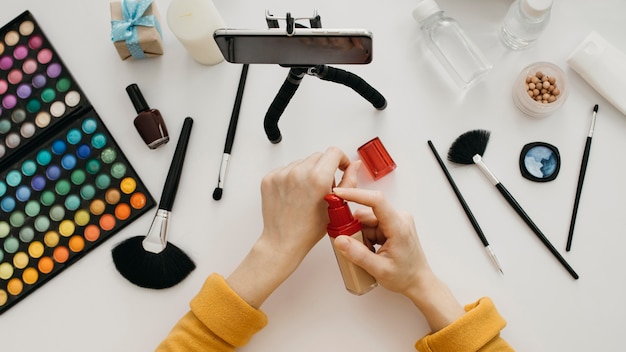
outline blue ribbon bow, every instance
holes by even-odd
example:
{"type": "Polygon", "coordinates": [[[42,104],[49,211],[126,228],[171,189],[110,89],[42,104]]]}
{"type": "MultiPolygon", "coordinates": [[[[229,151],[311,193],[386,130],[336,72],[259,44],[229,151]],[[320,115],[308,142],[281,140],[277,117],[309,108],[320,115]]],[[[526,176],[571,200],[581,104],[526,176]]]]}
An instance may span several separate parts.
{"type": "Polygon", "coordinates": [[[155,27],[162,38],[160,25],[155,15],[143,16],[148,7],[152,4],[153,0],[122,0],[121,4],[122,14],[122,20],[112,20],[111,23],[112,28],[111,33],[112,41],[118,41],[125,40],[127,46],[132,56],[137,59],[141,59],[146,57],[139,44],[139,42],[137,26],[155,27]]]}

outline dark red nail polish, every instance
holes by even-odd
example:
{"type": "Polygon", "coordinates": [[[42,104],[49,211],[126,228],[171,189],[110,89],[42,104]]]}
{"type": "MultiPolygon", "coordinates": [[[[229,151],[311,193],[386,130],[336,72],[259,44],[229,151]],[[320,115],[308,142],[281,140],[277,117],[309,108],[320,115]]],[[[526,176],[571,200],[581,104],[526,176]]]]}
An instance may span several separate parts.
{"type": "Polygon", "coordinates": [[[134,120],[134,124],[141,137],[151,150],[169,142],[169,137],[166,125],[160,112],[156,109],[151,109],[144,98],[139,88],[136,84],[132,84],[125,88],[138,114],[134,120]]]}

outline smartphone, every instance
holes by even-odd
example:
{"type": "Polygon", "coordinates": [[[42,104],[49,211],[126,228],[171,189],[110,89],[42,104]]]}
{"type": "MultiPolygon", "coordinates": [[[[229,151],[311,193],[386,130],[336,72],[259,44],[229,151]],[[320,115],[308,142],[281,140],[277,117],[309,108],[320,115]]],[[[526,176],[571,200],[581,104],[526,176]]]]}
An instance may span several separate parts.
{"type": "Polygon", "coordinates": [[[286,66],[307,66],[329,64],[369,64],[372,59],[372,34],[368,30],[360,29],[296,28],[293,34],[289,35],[285,29],[276,28],[261,30],[233,29],[219,29],[214,32],[214,38],[226,60],[231,63],[254,64],[278,64],[286,66]]]}

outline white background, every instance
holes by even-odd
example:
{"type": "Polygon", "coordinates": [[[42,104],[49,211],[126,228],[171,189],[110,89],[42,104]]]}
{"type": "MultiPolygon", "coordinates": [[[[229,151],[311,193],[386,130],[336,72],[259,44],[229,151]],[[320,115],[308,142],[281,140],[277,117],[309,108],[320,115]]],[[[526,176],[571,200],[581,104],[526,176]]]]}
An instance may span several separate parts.
{"type": "MultiPolygon", "coordinates": [[[[262,123],[266,110],[288,72],[275,64],[250,67],[231,163],[222,201],[212,199],[241,66],[224,62],[212,67],[194,63],[164,21],[169,0],[155,0],[162,16],[164,56],[140,61],[121,61],[110,41],[109,2],[102,0],[3,0],[0,6],[0,23],[6,23],[27,9],[32,12],[149,189],[158,201],[184,116],[196,119],[170,226],[169,239],[196,260],[197,269],[179,285],[167,290],[148,290],[131,285],[116,272],[109,252],[118,241],[147,232],[153,214],[145,215],[0,317],[0,351],[148,351],[154,349],[188,308],[188,303],[211,272],[228,275],[244,256],[261,231],[259,180],[270,170],[335,144],[357,160],[356,147],[378,135],[399,167],[393,173],[374,183],[363,167],[359,186],[383,191],[397,207],[414,214],[420,237],[433,268],[464,304],[489,295],[509,324],[502,334],[518,351],[621,351],[626,290],[624,247],[626,171],[621,154],[626,148],[626,119],[567,65],[566,58],[592,29],[626,52],[626,1],[555,0],[551,22],[535,48],[520,52],[508,51],[497,39],[498,28],[511,0],[439,0],[440,7],[461,23],[495,66],[485,82],[464,94],[449,84],[450,80],[425,46],[411,11],[416,1],[341,1],[319,0],[314,2],[214,0],[228,27],[265,29],[265,8],[279,15],[289,11],[296,16],[308,16],[317,8],[324,27],[366,28],[374,32],[374,60],[370,65],[343,67],[363,77],[388,99],[388,108],[380,113],[349,88],[306,76],[280,122],[284,140],[275,146],[266,139],[262,123]],[[447,165],[503,265],[505,276],[496,272],[426,143],[430,138],[443,156],[456,137],[473,128],[489,129],[492,135],[484,160],[581,277],[573,280],[476,167],[447,165]],[[571,90],[565,105],[551,117],[536,120],[525,116],[512,104],[511,87],[521,68],[535,61],[550,61],[565,69],[571,90]],[[131,125],[136,114],[124,88],[131,83],[138,83],[150,105],[162,112],[173,140],[157,150],[148,150],[131,125]],[[557,180],[541,184],[523,179],[517,163],[521,146],[538,140],[557,145],[563,160],[557,180]],[[582,153],[594,103],[601,105],[571,253],[564,252],[582,153]]],[[[254,337],[245,351],[412,351],[414,342],[429,331],[425,320],[409,301],[380,287],[360,298],[345,292],[328,239],[322,240],[297,270],[263,306],[271,324],[254,337]]]]}

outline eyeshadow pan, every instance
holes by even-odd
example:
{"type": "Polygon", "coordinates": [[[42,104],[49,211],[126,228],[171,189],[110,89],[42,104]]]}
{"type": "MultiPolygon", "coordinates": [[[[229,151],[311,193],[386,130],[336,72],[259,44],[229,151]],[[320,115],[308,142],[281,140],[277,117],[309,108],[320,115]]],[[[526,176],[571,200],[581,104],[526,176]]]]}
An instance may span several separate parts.
{"type": "Polygon", "coordinates": [[[37,88],[41,88],[45,86],[47,81],[46,77],[45,76],[41,74],[38,74],[33,77],[32,82],[33,87],[37,88]]]}
{"type": "Polygon", "coordinates": [[[31,14],[27,10],[0,29],[0,315],[37,290],[54,277],[153,207],[156,203],[93,107],[31,14]]]}
{"type": "Polygon", "coordinates": [[[23,69],[24,73],[29,74],[29,75],[37,71],[38,66],[36,61],[32,59],[27,59],[22,66],[22,71],[23,69]]]}
{"type": "Polygon", "coordinates": [[[101,160],[106,164],[110,164],[114,162],[117,156],[115,150],[114,150],[111,148],[107,148],[103,150],[101,154],[101,160]]]}
{"type": "Polygon", "coordinates": [[[132,195],[130,199],[130,204],[133,208],[138,209],[144,208],[147,201],[146,197],[143,193],[137,192],[132,195]]]}
{"type": "Polygon", "coordinates": [[[53,248],[57,246],[60,241],[60,237],[58,233],[55,231],[48,231],[44,236],[44,242],[48,247],[53,248]]]}
{"type": "Polygon", "coordinates": [[[73,171],[70,178],[71,180],[74,185],[80,185],[84,183],[86,179],[87,175],[82,169],[78,169],[73,171]]]}
{"type": "Polygon", "coordinates": [[[44,65],[49,63],[52,59],[53,53],[52,55],[52,51],[46,48],[45,48],[41,50],[40,50],[37,56],[37,58],[38,62],[44,65]]]}
{"type": "Polygon", "coordinates": [[[34,35],[28,40],[28,44],[31,49],[35,50],[40,48],[43,44],[43,40],[41,36],[39,35],[34,35]]]}
{"type": "Polygon", "coordinates": [[[83,209],[81,209],[75,213],[74,220],[76,224],[80,226],[84,226],[89,224],[90,218],[89,212],[83,209]]]}
{"type": "Polygon", "coordinates": [[[39,258],[43,255],[45,248],[44,250],[44,245],[40,242],[39,241],[35,241],[29,245],[28,250],[30,256],[35,259],[39,258]]]}
{"type": "Polygon", "coordinates": [[[35,122],[36,126],[40,128],[44,128],[48,126],[50,124],[51,118],[50,114],[46,112],[39,112],[36,117],[35,122]]]}
{"type": "Polygon", "coordinates": [[[58,92],[64,92],[68,91],[71,85],[71,82],[66,78],[62,78],[57,81],[56,88],[58,92]]]}
{"type": "Polygon", "coordinates": [[[49,180],[53,181],[58,179],[61,175],[61,170],[58,166],[54,165],[52,165],[46,169],[46,175],[49,180]]]}
{"type": "Polygon", "coordinates": [[[14,58],[18,60],[22,60],[26,58],[28,55],[28,50],[26,46],[24,45],[19,45],[14,49],[13,54],[14,58]]]}
{"type": "Polygon", "coordinates": [[[83,199],[88,200],[92,199],[96,194],[96,190],[92,185],[88,184],[88,185],[83,186],[80,191],[80,195],[83,199]]]}
{"type": "Polygon", "coordinates": [[[4,40],[7,46],[11,46],[9,47],[16,45],[19,41],[19,35],[16,31],[12,30],[5,34],[4,40]]]}
{"type": "Polygon", "coordinates": [[[17,104],[17,100],[16,96],[11,94],[8,94],[4,96],[2,100],[2,106],[6,109],[13,109],[17,104]]]}
{"type": "Polygon", "coordinates": [[[41,209],[40,203],[37,202],[39,201],[31,200],[26,204],[25,209],[26,214],[30,217],[34,217],[38,215],[41,209]]]}
{"type": "Polygon", "coordinates": [[[53,63],[49,65],[48,66],[46,71],[49,78],[55,78],[57,77],[61,74],[62,70],[61,65],[57,63],[53,63]]]}
{"type": "Polygon", "coordinates": [[[52,156],[51,154],[48,150],[44,149],[37,153],[36,159],[39,165],[43,166],[47,166],[51,161],[52,160],[52,156]]]}
{"type": "Polygon", "coordinates": [[[26,99],[31,96],[32,90],[32,89],[30,85],[26,84],[20,84],[17,89],[16,92],[17,96],[22,99],[26,99]]]}
{"type": "Polygon", "coordinates": [[[16,204],[15,200],[11,197],[4,197],[0,203],[0,209],[8,213],[12,211],[15,208],[16,204]]]}
{"type": "Polygon", "coordinates": [[[31,181],[31,186],[33,190],[37,191],[41,191],[44,189],[46,185],[46,181],[44,177],[40,175],[37,175],[33,177],[31,181]]]}
{"type": "Polygon", "coordinates": [[[51,88],[47,88],[42,91],[41,96],[42,101],[46,103],[49,103],[55,100],[56,96],[55,90],[54,90],[51,88]]]}
{"type": "Polygon", "coordinates": [[[12,84],[15,85],[19,84],[22,80],[23,76],[22,71],[17,69],[14,69],[10,71],[7,77],[8,81],[12,84]]]}
{"type": "Polygon", "coordinates": [[[54,268],[54,263],[50,257],[44,257],[39,260],[38,265],[38,270],[43,274],[47,274],[51,273],[54,268]]]}
{"type": "Polygon", "coordinates": [[[10,56],[6,55],[0,58],[0,70],[4,70],[5,71],[11,69],[13,66],[13,60],[10,56]]]}
{"type": "Polygon", "coordinates": [[[64,114],[66,109],[65,104],[62,103],[62,102],[56,101],[58,102],[54,102],[50,107],[50,112],[52,116],[56,117],[60,117],[64,114]]]}
{"type": "Polygon", "coordinates": [[[19,33],[24,36],[28,36],[33,33],[35,27],[33,22],[31,21],[25,21],[21,23],[19,27],[19,33]]]}
{"type": "Polygon", "coordinates": [[[50,221],[47,217],[43,216],[40,216],[36,218],[34,225],[35,229],[39,232],[42,233],[48,230],[50,226],[50,221]]]}
{"type": "Polygon", "coordinates": [[[67,106],[73,107],[77,106],[80,102],[81,100],[80,95],[79,93],[75,91],[68,92],[65,98],[65,102],[67,106]]]}
{"type": "Polygon", "coordinates": [[[83,144],[79,146],[76,152],[76,155],[81,159],[85,159],[89,157],[91,153],[91,149],[88,144],[83,144]]]}
{"type": "Polygon", "coordinates": [[[1,120],[0,121],[0,134],[5,134],[10,131],[11,127],[11,122],[5,119],[1,120]]]}
{"type": "Polygon", "coordinates": [[[22,278],[25,284],[31,285],[37,282],[39,275],[36,269],[30,267],[26,269],[25,268],[22,278]]]}
{"type": "Polygon", "coordinates": [[[36,129],[35,125],[29,122],[25,122],[20,129],[20,133],[22,137],[26,138],[30,138],[31,137],[35,134],[36,130],[36,129]]]}

